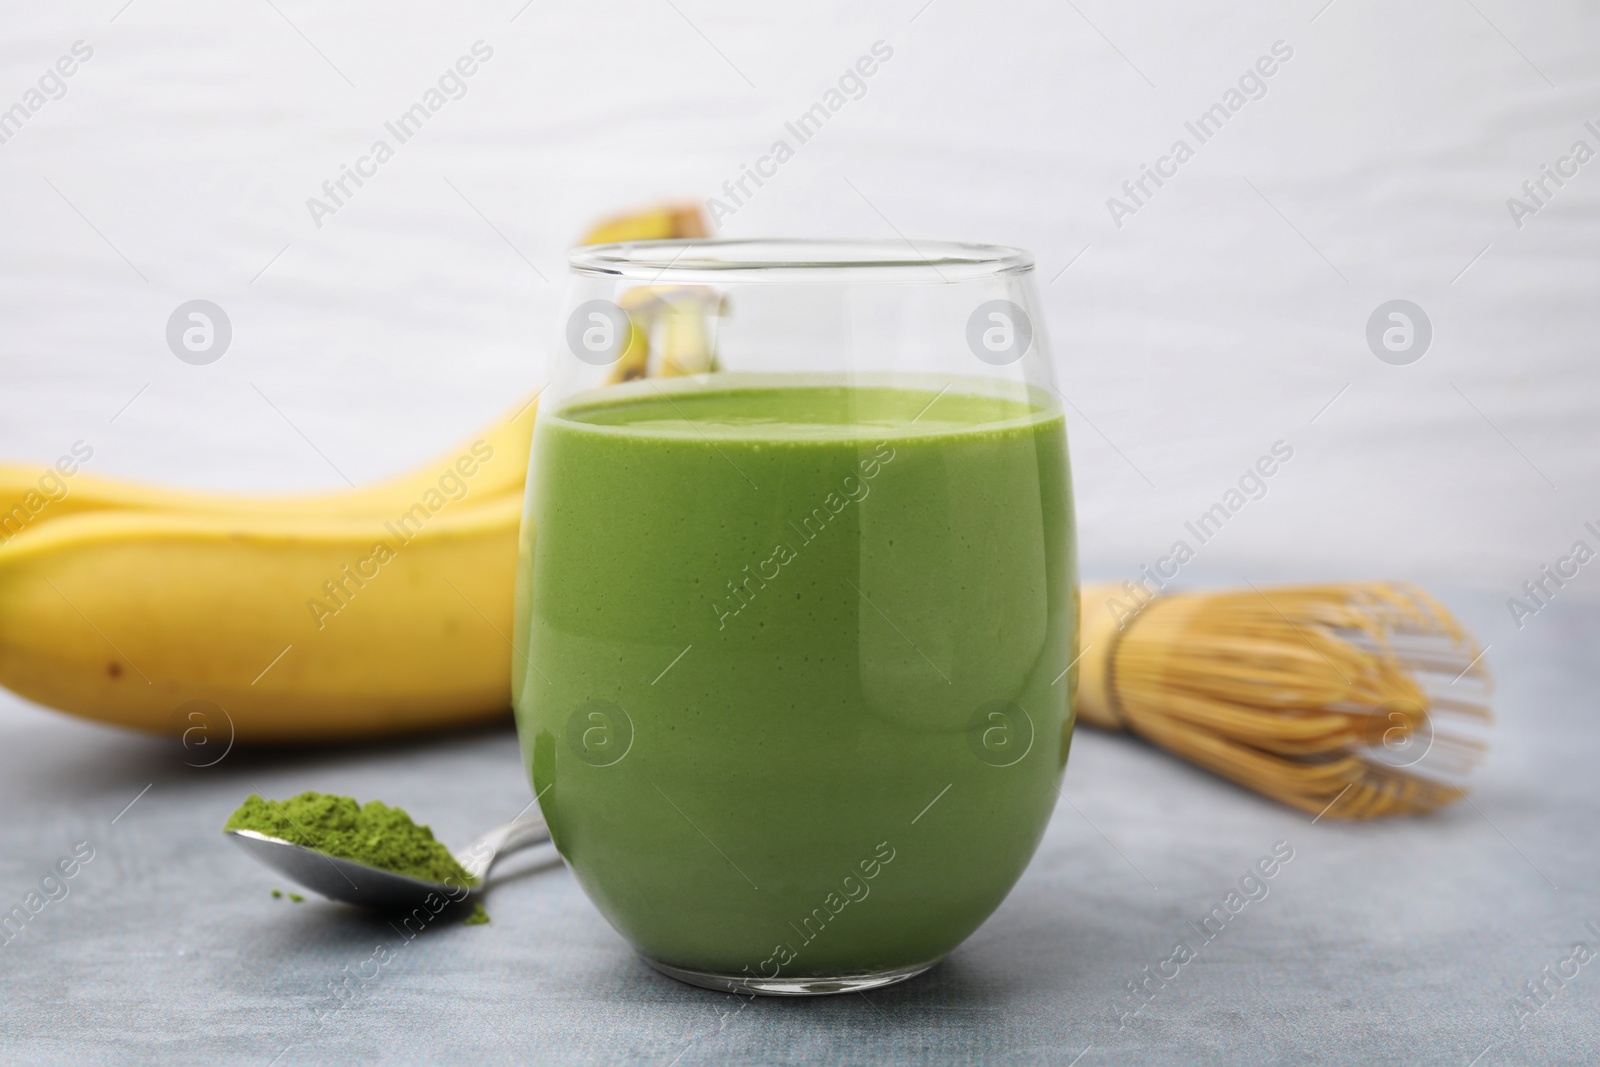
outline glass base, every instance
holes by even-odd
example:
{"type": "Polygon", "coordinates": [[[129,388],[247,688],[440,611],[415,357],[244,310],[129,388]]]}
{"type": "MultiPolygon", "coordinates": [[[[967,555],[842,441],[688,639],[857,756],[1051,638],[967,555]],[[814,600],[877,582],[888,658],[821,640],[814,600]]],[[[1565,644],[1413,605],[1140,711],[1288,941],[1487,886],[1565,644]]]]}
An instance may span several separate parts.
{"type": "Polygon", "coordinates": [[[726,992],[775,996],[812,996],[864,991],[898,983],[922,974],[937,964],[937,960],[888,971],[828,976],[779,976],[771,978],[693,970],[674,966],[641,956],[644,962],[665,975],[694,986],[726,992]]]}

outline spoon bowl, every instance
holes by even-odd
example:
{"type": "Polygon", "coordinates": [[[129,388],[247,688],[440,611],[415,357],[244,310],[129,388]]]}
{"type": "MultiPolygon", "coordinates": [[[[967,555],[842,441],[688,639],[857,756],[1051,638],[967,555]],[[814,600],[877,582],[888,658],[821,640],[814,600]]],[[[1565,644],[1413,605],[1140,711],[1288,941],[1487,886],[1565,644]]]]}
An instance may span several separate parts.
{"type": "Polygon", "coordinates": [[[253,858],[299,885],[330,899],[378,910],[397,910],[421,905],[431,893],[459,901],[480,884],[497,858],[550,839],[543,817],[535,811],[487,832],[454,856],[474,881],[469,885],[452,885],[421,880],[243,828],[224,831],[253,858]]]}

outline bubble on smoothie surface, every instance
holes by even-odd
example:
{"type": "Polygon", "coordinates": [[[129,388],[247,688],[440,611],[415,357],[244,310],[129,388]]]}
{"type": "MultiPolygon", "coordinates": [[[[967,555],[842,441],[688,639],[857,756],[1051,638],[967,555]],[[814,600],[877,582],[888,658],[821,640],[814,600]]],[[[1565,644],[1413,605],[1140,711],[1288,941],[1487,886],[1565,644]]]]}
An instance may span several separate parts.
{"type": "Polygon", "coordinates": [[[423,881],[469,887],[477,882],[434,836],[429,826],[416,824],[405,810],[373,800],[363,805],[349,797],[307,791],[284,801],[267,800],[253,793],[229,818],[223,830],[248,830],[321,851],[329,856],[350,860],[423,881]]]}

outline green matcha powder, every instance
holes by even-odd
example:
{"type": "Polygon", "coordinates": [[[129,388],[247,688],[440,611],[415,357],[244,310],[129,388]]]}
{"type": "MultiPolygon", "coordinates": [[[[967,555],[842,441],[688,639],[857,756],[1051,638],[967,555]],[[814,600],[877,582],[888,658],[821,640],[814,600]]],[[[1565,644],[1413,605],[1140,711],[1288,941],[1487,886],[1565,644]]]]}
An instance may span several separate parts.
{"type": "Polygon", "coordinates": [[[329,856],[350,860],[429,882],[469,887],[478,883],[434,836],[429,826],[416,824],[404,810],[374,800],[362,805],[353,798],[307,791],[285,801],[271,801],[253,793],[228,819],[224,830],[249,830],[324,852],[329,856]]]}

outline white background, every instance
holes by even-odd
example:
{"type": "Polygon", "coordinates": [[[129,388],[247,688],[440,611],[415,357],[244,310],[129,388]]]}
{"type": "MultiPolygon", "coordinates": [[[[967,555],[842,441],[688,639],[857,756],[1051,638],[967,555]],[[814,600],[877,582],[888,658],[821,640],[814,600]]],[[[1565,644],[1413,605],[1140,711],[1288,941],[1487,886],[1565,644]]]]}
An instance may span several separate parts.
{"type": "MultiPolygon", "coordinates": [[[[713,0],[314,5],[304,1],[8,3],[0,52],[0,108],[10,107],[78,39],[95,54],[0,152],[0,456],[44,463],[86,439],[94,472],[227,488],[333,487],[393,473],[456,441],[541,384],[561,298],[565,250],[594,218],[662,198],[704,198],[759,155],[877,39],[895,56],[721,231],[725,236],[838,235],[985,240],[1031,248],[1071,423],[1085,571],[1123,575],[1154,559],[1276,439],[1292,443],[1296,457],[1202,552],[1191,573],[1227,578],[1405,577],[1508,595],[1600,519],[1600,374],[1594,354],[1600,161],[1590,163],[1519,230],[1506,198],[1600,125],[1594,5],[1462,0],[1150,4],[1007,2],[739,4],[713,0]],[[480,38],[495,54],[452,101],[320,230],[305,205],[480,38]],[[1161,153],[1279,39],[1294,57],[1136,216],[1114,226],[1105,200],[1161,153]],[[164,324],[176,305],[200,296],[227,309],[235,339],[220,363],[189,367],[167,350],[164,324]],[[1393,297],[1417,301],[1434,322],[1433,347],[1410,367],[1380,363],[1364,341],[1368,314],[1393,297]]],[[[1600,564],[1560,594],[1600,597],[1600,564]]]]}

